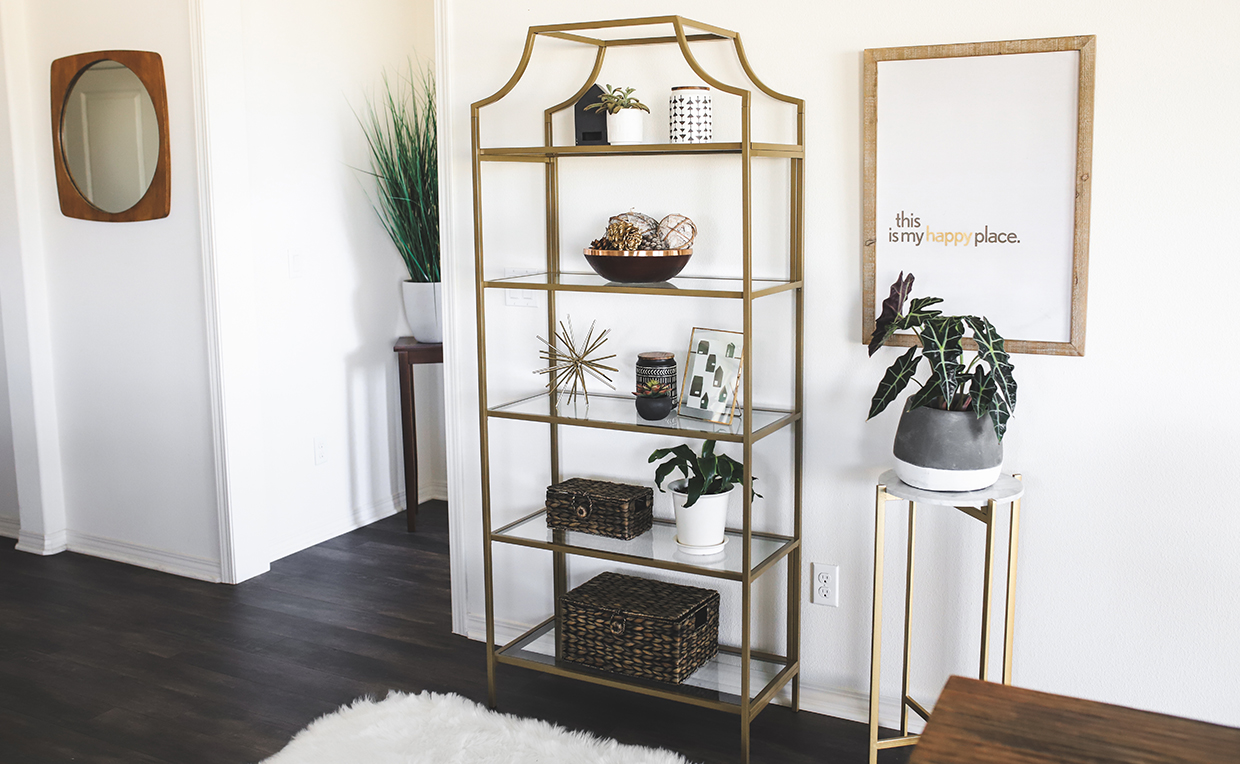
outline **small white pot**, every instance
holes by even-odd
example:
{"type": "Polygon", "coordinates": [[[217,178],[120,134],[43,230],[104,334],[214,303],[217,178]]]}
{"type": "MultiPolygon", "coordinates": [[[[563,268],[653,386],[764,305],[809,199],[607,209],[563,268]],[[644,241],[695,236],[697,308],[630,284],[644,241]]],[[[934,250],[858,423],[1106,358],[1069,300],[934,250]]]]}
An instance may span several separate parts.
{"type": "Polygon", "coordinates": [[[684,491],[688,481],[683,478],[669,483],[672,494],[677,531],[677,540],[681,545],[700,547],[709,547],[724,544],[727,512],[733,492],[730,488],[726,493],[700,496],[692,507],[685,507],[688,497],[684,491]]]}
{"type": "Polygon", "coordinates": [[[608,142],[612,145],[623,145],[638,144],[643,143],[645,119],[645,113],[638,109],[633,108],[629,109],[622,109],[616,114],[607,113],[608,142]]]}
{"type": "Polygon", "coordinates": [[[414,338],[423,343],[439,343],[443,342],[441,286],[439,282],[420,283],[407,280],[402,283],[402,292],[406,317],[414,338]]]}

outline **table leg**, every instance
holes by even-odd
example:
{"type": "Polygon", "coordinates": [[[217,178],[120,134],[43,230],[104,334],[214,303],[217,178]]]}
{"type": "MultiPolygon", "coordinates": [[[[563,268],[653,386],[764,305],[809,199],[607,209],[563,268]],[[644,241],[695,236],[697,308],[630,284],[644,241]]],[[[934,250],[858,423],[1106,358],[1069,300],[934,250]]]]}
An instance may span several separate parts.
{"type": "Polygon", "coordinates": [[[882,610],[882,597],[884,554],[886,485],[878,485],[876,491],[876,518],[875,535],[872,639],[869,717],[869,764],[877,764],[879,721],[879,685],[881,654],[882,610]]]}
{"type": "MultiPolygon", "coordinates": [[[[1002,682],[1009,685],[1012,683],[1012,669],[1014,636],[1015,590],[1021,500],[1016,498],[1011,504],[1011,508],[1008,550],[1007,591],[1006,595],[1003,669],[1002,682]]],[[[1017,480],[1021,475],[1016,475],[1017,480]]]]}
{"type": "Polygon", "coordinates": [[[404,453],[407,532],[416,531],[416,516],[418,509],[418,489],[416,427],[413,370],[413,366],[408,355],[403,352],[398,354],[401,397],[403,448],[404,453]]]}
{"type": "Polygon", "coordinates": [[[984,560],[984,579],[982,609],[982,627],[979,678],[983,681],[987,681],[989,676],[989,651],[991,635],[991,593],[994,562],[994,548],[995,526],[997,519],[997,503],[992,499],[987,502],[985,561],[984,560]]]}
{"type": "Polygon", "coordinates": [[[906,574],[906,590],[904,620],[904,633],[900,722],[902,735],[908,736],[908,708],[911,644],[911,605],[913,596],[914,580],[915,534],[916,502],[908,501],[908,520],[906,574]]]}

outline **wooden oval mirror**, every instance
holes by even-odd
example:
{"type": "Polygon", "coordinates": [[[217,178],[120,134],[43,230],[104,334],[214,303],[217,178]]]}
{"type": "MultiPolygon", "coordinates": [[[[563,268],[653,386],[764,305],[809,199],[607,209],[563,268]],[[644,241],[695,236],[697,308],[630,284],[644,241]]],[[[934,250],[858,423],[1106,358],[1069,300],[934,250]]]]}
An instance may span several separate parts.
{"type": "Polygon", "coordinates": [[[57,184],[62,214],[69,217],[106,222],[125,222],[151,220],[168,216],[170,209],[170,166],[167,101],[162,60],[158,53],[139,51],[99,51],[57,59],[51,67],[52,128],[57,184]]]}

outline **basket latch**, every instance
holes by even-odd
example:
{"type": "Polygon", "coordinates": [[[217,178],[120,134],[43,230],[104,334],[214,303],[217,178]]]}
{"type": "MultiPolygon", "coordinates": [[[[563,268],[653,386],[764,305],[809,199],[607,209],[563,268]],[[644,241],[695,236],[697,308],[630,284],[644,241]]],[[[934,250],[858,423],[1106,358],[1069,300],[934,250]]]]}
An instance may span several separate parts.
{"type": "Polygon", "coordinates": [[[626,623],[622,613],[618,611],[613,612],[607,623],[607,629],[611,634],[619,636],[625,631],[626,623]]]}
{"type": "Polygon", "coordinates": [[[581,519],[587,519],[593,510],[592,497],[586,494],[576,494],[574,497],[574,513],[581,519]]]}

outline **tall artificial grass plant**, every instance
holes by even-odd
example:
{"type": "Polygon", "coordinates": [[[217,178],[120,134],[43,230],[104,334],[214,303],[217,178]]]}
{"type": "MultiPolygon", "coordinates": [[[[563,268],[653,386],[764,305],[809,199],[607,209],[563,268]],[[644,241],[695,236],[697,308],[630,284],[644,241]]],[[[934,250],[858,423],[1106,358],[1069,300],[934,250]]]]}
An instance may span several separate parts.
{"type": "Polygon", "coordinates": [[[384,92],[377,100],[368,99],[365,119],[359,119],[371,151],[371,170],[367,172],[376,179],[378,200],[372,204],[406,265],[412,282],[440,282],[440,246],[439,231],[436,96],[434,73],[428,70],[415,71],[411,63],[408,74],[392,82],[386,74],[383,78],[384,92]]]}

